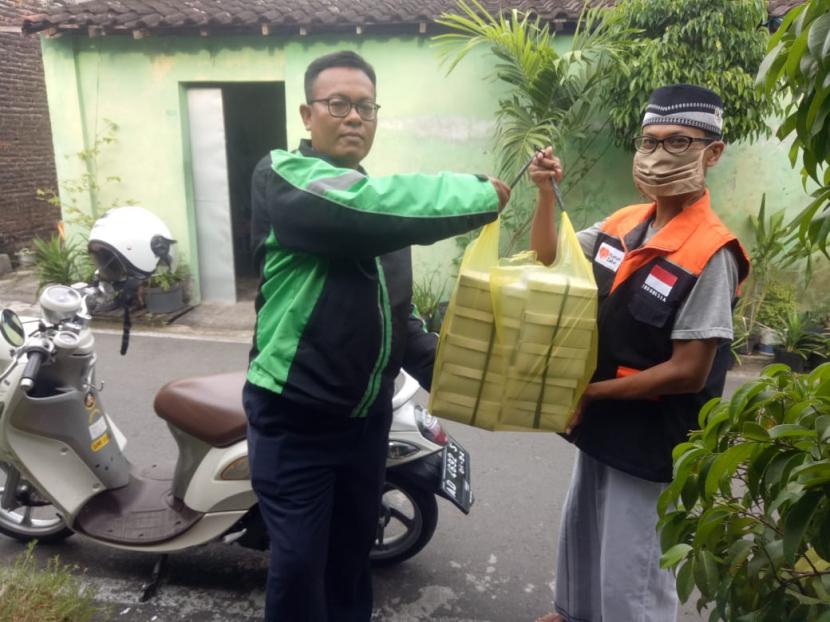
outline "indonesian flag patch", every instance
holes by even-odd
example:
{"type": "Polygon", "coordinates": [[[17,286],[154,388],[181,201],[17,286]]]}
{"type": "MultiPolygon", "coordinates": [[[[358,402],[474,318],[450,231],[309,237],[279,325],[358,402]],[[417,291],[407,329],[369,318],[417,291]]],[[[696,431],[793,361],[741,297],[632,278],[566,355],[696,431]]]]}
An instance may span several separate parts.
{"type": "Polygon", "coordinates": [[[643,289],[654,295],[664,302],[670,294],[673,287],[676,284],[678,277],[656,264],[647,276],[643,285],[643,289]]]}

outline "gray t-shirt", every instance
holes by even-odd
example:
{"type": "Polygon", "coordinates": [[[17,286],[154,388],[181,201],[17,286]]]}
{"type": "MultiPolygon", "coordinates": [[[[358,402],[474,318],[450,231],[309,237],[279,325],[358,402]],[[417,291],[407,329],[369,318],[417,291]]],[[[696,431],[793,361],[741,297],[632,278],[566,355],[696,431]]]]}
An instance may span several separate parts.
{"type": "MultiPolygon", "coordinates": [[[[731,341],[733,337],[732,312],[732,301],[735,297],[738,284],[738,265],[734,254],[726,248],[721,248],[712,257],[703,269],[691,291],[677,313],[671,335],[673,340],[691,340],[716,338],[720,341],[731,341]]],[[[604,221],[600,221],[592,226],[576,233],[587,259],[592,260],[595,243],[604,221]]],[[[658,232],[653,226],[649,226],[643,244],[658,232]]]]}

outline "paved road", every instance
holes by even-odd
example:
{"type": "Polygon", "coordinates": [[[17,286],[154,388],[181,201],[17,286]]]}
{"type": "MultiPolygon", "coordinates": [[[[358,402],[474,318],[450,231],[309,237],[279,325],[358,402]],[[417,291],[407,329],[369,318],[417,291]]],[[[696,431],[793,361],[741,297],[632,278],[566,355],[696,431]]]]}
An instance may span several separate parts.
{"type": "MultiPolygon", "coordinates": [[[[451,432],[471,452],[476,505],[467,517],[441,499],[439,524],[434,539],[422,553],[403,565],[375,573],[376,619],[391,622],[443,621],[448,622],[512,622],[530,620],[550,609],[557,529],[573,459],[573,448],[553,434],[490,433],[459,425],[447,424],[451,432]]],[[[105,548],[76,536],[57,546],[39,546],[39,556],[58,555],[86,570],[87,579],[97,590],[101,600],[112,605],[113,619],[125,622],[197,622],[254,621],[260,619],[267,564],[266,555],[232,546],[212,545],[171,557],[166,583],[152,603],[137,605],[138,589],[151,570],[155,557],[105,548]]],[[[174,377],[224,372],[245,368],[247,344],[134,335],[127,357],[118,356],[119,335],[99,334],[99,377],[107,383],[101,398],[128,438],[127,457],[138,463],[175,460],[175,446],[163,423],[152,415],[152,399],[158,388],[174,377]]],[[[17,543],[0,537],[0,558],[9,559],[22,549],[17,543]]],[[[689,604],[677,617],[684,622],[703,620],[689,604]]]]}

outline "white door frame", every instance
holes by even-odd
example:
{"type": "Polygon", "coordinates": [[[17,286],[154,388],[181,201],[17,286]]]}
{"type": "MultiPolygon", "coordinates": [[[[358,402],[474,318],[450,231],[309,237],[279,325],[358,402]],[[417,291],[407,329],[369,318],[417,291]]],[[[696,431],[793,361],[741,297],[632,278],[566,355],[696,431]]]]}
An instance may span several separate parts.
{"type": "Polygon", "coordinates": [[[199,265],[201,299],[207,302],[236,303],[236,284],[226,149],[224,112],[221,87],[188,87],[187,97],[194,207],[199,265]]]}

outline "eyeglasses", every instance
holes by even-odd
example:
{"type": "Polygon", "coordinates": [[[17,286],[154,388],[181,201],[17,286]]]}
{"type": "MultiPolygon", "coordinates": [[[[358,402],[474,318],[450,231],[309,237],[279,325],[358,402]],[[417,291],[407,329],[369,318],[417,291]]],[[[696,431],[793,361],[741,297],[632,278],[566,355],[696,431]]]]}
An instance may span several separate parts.
{"type": "Polygon", "coordinates": [[[370,101],[364,100],[354,103],[345,98],[339,97],[333,97],[329,98],[309,100],[309,104],[320,102],[326,103],[330,115],[337,118],[346,118],[354,107],[360,118],[365,121],[373,121],[377,116],[377,112],[380,106],[370,101]]]}
{"type": "Polygon", "coordinates": [[[699,138],[682,135],[675,135],[660,139],[650,136],[638,136],[633,139],[632,143],[635,149],[640,152],[649,154],[654,152],[661,143],[663,147],[668,153],[679,154],[686,152],[694,142],[701,142],[707,145],[720,140],[715,138],[699,138]]]}

